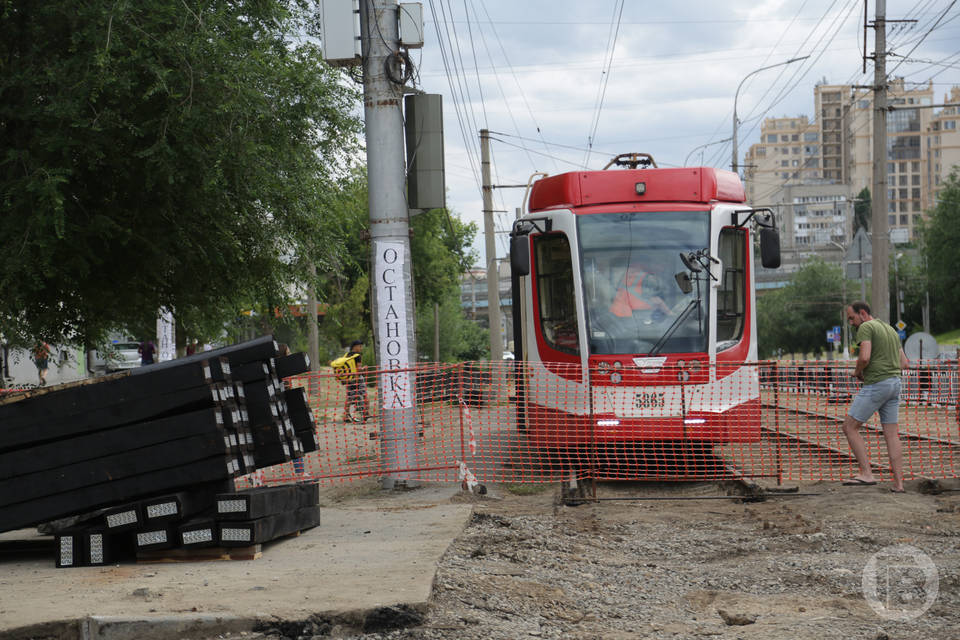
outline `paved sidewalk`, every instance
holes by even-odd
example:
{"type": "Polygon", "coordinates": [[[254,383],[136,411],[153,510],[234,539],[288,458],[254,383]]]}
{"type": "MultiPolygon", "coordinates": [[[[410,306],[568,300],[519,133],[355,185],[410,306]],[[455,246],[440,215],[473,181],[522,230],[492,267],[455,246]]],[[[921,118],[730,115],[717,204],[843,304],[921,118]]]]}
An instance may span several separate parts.
{"type": "Polygon", "coordinates": [[[110,640],[205,637],[222,633],[252,630],[258,620],[302,620],[317,614],[344,625],[362,628],[369,614],[383,615],[381,608],[405,605],[410,610],[425,611],[439,559],[467,524],[471,511],[471,504],[455,504],[458,487],[434,485],[406,493],[360,490],[359,495],[343,498],[322,511],[321,525],[303,534],[264,545],[260,559],[116,565],[67,569],[55,569],[51,538],[39,536],[31,529],[0,534],[0,638],[95,638],[110,640]],[[14,543],[18,548],[46,545],[46,550],[8,552],[14,543]]]}

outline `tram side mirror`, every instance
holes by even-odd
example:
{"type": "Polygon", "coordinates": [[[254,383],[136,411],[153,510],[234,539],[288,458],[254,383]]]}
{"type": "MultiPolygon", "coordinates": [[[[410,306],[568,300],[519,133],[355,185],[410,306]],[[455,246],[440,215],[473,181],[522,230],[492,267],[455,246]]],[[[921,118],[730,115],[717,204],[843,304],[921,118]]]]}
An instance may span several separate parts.
{"type": "Polygon", "coordinates": [[[693,287],[692,286],[691,280],[688,272],[680,272],[675,275],[675,279],[680,290],[685,294],[691,293],[693,287]]]}
{"type": "Polygon", "coordinates": [[[761,228],[759,232],[760,243],[761,263],[764,268],[773,269],[779,268],[781,264],[780,243],[778,230],[774,228],[761,228]]]}
{"type": "Polygon", "coordinates": [[[518,276],[524,276],[529,275],[530,271],[529,248],[529,239],[526,234],[521,236],[511,236],[510,243],[510,250],[511,268],[514,274],[518,276]]]}

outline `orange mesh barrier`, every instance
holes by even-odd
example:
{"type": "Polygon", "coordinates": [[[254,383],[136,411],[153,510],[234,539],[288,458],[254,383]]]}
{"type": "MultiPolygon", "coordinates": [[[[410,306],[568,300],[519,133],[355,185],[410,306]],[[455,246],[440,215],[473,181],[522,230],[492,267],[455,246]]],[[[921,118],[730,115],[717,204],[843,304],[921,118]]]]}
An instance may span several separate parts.
{"type": "MultiPolygon", "coordinates": [[[[363,385],[343,385],[330,373],[297,376],[287,383],[306,388],[316,422],[317,451],[308,452],[297,467],[291,462],[260,471],[246,482],[276,482],[307,477],[330,483],[375,476],[426,481],[497,482],[544,482],[570,478],[696,480],[762,476],[782,480],[837,480],[852,476],[858,470],[840,426],[860,382],[851,377],[852,361],[768,361],[757,363],[610,369],[585,372],[577,365],[504,361],[421,365],[406,372],[415,391],[413,407],[380,412],[381,371],[363,373],[363,385]]],[[[904,372],[899,417],[906,478],[957,478],[960,446],[957,361],[923,362],[904,372]]],[[[889,462],[877,415],[861,428],[877,477],[889,480],[889,462]]],[[[395,403],[400,396],[386,389],[386,401],[395,403]]]]}

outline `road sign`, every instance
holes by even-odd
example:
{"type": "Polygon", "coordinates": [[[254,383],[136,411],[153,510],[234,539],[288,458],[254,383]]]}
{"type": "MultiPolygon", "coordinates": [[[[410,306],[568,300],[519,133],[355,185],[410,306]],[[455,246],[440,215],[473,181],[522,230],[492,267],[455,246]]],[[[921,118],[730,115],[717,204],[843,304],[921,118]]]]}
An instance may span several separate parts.
{"type": "Polygon", "coordinates": [[[905,330],[901,329],[900,328],[897,332],[899,337],[902,342],[906,339],[906,335],[905,330]]]}
{"type": "Polygon", "coordinates": [[[895,325],[896,329],[898,329],[898,331],[902,332],[906,329],[906,324],[901,320],[899,320],[895,325]]]}

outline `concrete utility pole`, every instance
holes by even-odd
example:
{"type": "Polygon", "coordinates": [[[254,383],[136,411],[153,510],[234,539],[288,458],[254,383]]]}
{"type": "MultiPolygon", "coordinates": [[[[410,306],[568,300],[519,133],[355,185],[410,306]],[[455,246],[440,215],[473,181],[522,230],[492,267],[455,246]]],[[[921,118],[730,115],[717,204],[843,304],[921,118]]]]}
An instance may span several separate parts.
{"type": "Polygon", "coordinates": [[[887,183],[887,100],[885,58],[886,0],[876,0],[875,28],[873,130],[873,185],[871,222],[872,232],[872,293],[871,308],[875,317],[889,323],[889,284],[888,280],[889,262],[889,237],[887,183]]]}
{"type": "MultiPolygon", "coordinates": [[[[413,469],[419,468],[413,368],[416,362],[415,322],[408,217],[405,193],[404,131],[402,108],[404,87],[388,78],[388,65],[398,65],[398,4],[396,0],[361,0],[360,7],[364,89],[364,104],[369,193],[370,232],[373,269],[372,306],[378,370],[381,466],[387,470],[381,481],[385,489],[413,486],[413,469]]],[[[394,78],[403,76],[398,69],[392,68],[394,78]]]]}
{"type": "Polygon", "coordinates": [[[490,357],[492,361],[498,361],[502,359],[503,351],[500,331],[501,315],[499,295],[499,273],[496,260],[495,231],[492,195],[493,189],[490,165],[490,141],[488,129],[480,129],[483,207],[488,297],[488,313],[490,329],[490,357]]]}

